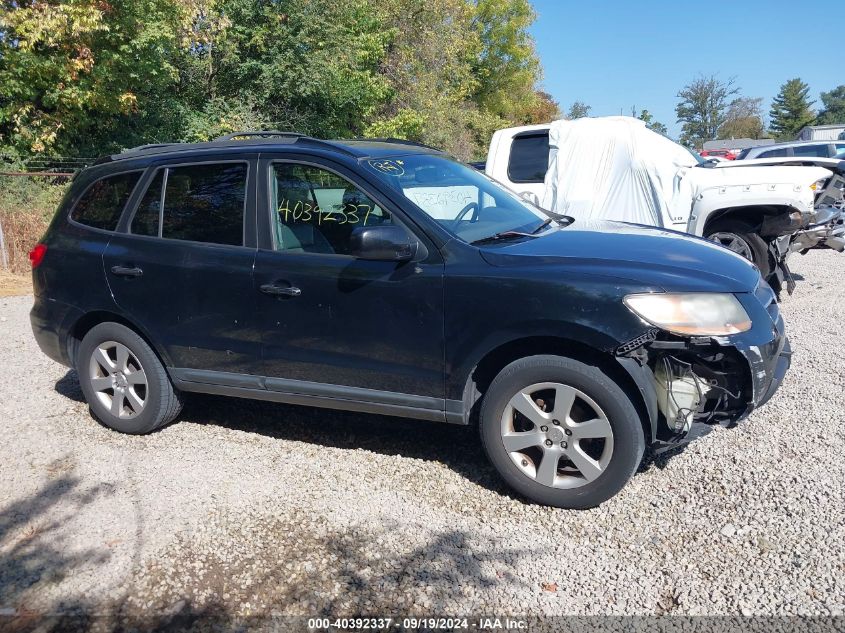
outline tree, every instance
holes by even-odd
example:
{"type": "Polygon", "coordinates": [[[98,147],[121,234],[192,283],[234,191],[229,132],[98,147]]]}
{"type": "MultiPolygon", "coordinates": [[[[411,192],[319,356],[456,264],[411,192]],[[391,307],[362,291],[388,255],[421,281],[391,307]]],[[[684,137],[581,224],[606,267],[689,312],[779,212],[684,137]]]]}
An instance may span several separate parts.
{"type": "Polygon", "coordinates": [[[778,94],[773,101],[770,113],[771,124],[770,129],[777,138],[789,140],[795,138],[802,128],[813,123],[816,117],[810,108],[814,102],[807,99],[810,87],[799,78],[793,78],[782,85],[778,94]]]}
{"type": "Polygon", "coordinates": [[[638,116],[636,113],[636,106],[632,110],[632,116],[641,120],[645,123],[647,128],[660,134],[665,136],[669,133],[667,127],[661,123],[653,120],[653,116],[647,109],[643,109],[638,116]]]}
{"type": "MultiPolygon", "coordinates": [[[[193,15],[186,45],[180,60],[181,96],[194,117],[193,131],[216,133],[241,126],[241,121],[252,121],[323,137],[361,135],[366,118],[391,97],[391,88],[387,79],[379,70],[395,34],[384,26],[380,16],[374,13],[366,0],[331,2],[324,0],[278,0],[274,2],[256,2],[252,0],[211,0],[193,4],[193,15]]],[[[203,140],[200,132],[194,140],[203,140]]]]}
{"type": "Polygon", "coordinates": [[[824,107],[819,113],[816,123],[821,125],[840,124],[845,124],[845,85],[841,85],[829,92],[821,92],[821,100],[824,107]]]}
{"type": "Polygon", "coordinates": [[[495,128],[546,121],[559,117],[558,103],[537,88],[542,75],[529,29],[535,15],[528,0],[193,0],[0,0],[0,153],[23,157],[37,153],[92,156],[147,142],[204,140],[239,129],[265,127],[294,130],[322,137],[385,135],[424,141],[467,159],[482,156],[495,128]]]}
{"type": "Polygon", "coordinates": [[[537,103],[538,96],[535,86],[541,75],[539,61],[534,50],[534,43],[528,31],[536,16],[528,0],[475,0],[474,8],[470,2],[471,14],[470,27],[477,38],[479,49],[472,66],[472,73],[478,82],[472,100],[481,108],[495,115],[512,120],[522,119],[537,103]]]}
{"type": "Polygon", "coordinates": [[[589,116],[589,113],[592,107],[580,101],[575,101],[570,107],[566,115],[566,119],[572,120],[589,116]]]}
{"type": "Polygon", "coordinates": [[[559,104],[554,99],[551,95],[543,91],[538,90],[536,94],[536,102],[534,106],[527,111],[527,119],[526,123],[547,123],[560,118],[561,116],[559,104]]]}
{"type": "Polygon", "coordinates": [[[741,97],[732,101],[727,110],[724,123],[720,127],[718,133],[718,139],[727,139],[744,138],[759,139],[764,133],[765,128],[762,118],[762,98],[745,98],[741,97]]]}
{"type": "Polygon", "coordinates": [[[153,129],[177,129],[179,123],[170,117],[169,98],[178,78],[171,59],[161,54],[176,49],[180,11],[170,0],[67,0],[63,2],[0,0],[0,148],[19,155],[64,153],[72,154],[119,148],[126,141],[131,142],[137,138],[134,126],[126,124],[127,120],[145,121],[147,135],[153,129]],[[144,116],[148,106],[156,110],[155,114],[144,116]]]}
{"type": "Polygon", "coordinates": [[[365,135],[389,134],[441,147],[461,158],[474,158],[483,156],[493,130],[511,125],[548,121],[558,115],[557,103],[535,88],[540,76],[539,65],[528,30],[535,15],[526,0],[371,0],[372,9],[382,22],[384,30],[393,34],[380,70],[391,88],[391,97],[369,117],[365,135]]]}
{"type": "Polygon", "coordinates": [[[680,90],[677,96],[680,100],[676,107],[677,122],[682,123],[681,143],[699,148],[704,141],[715,139],[720,127],[724,122],[728,98],[740,91],[734,84],[736,79],[730,78],[726,81],[722,81],[715,75],[707,76],[701,75],[680,90]]]}

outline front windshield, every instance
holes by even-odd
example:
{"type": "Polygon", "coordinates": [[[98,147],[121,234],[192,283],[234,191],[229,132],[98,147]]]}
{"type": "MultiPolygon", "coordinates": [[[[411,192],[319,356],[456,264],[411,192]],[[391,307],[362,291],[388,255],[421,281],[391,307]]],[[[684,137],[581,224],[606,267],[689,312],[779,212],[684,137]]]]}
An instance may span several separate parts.
{"type": "Polygon", "coordinates": [[[455,160],[439,155],[418,154],[381,159],[368,159],[365,165],[382,180],[401,193],[424,212],[462,240],[471,243],[511,231],[531,233],[547,223],[550,217],[540,209],[523,200],[480,172],[455,160]]]}

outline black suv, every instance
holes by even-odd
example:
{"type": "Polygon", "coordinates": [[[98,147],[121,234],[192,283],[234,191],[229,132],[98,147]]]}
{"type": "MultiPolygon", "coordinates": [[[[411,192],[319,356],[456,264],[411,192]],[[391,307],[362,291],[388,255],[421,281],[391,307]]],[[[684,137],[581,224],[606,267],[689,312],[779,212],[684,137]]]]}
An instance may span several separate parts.
{"type": "Polygon", "coordinates": [[[636,471],[647,445],[658,450],[681,445],[717,423],[730,427],[774,394],[789,365],[789,348],[774,295],[750,263],[718,245],[675,232],[617,223],[587,224],[541,211],[475,170],[429,147],[393,140],[324,141],[278,131],[231,135],[209,143],[149,145],[102,159],[75,179],[44,239],[31,253],[35,292],[32,325],[40,348],[50,357],[75,369],[93,415],[113,430],[146,434],[178,417],[184,392],[199,392],[463,424],[477,423],[490,461],[509,485],[530,499],[557,507],[593,507],[618,492],[636,471]]]}

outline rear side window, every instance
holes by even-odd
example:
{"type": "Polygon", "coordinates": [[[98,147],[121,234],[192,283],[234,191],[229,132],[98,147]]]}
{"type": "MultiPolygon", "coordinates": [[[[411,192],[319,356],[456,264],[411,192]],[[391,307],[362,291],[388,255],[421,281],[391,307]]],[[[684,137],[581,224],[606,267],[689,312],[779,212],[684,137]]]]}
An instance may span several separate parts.
{"type": "Polygon", "coordinates": [[[130,196],[140,177],[142,172],[131,172],[103,178],[93,183],[85,192],[75,206],[69,217],[76,222],[91,227],[110,231],[114,231],[123,210],[130,196]]]}
{"type": "Polygon", "coordinates": [[[510,181],[518,183],[543,183],[548,169],[549,153],[549,142],[548,132],[541,133],[520,135],[514,138],[512,143],[508,166],[508,176],[510,181]]]}
{"type": "Polygon", "coordinates": [[[131,226],[132,233],[175,239],[229,245],[242,245],[244,210],[246,195],[247,165],[243,163],[207,164],[173,167],[160,170],[148,188],[137,210],[131,226]]]}
{"type": "Polygon", "coordinates": [[[829,148],[828,144],[821,144],[819,145],[802,145],[793,147],[794,156],[813,157],[828,157],[829,153],[829,148]]]}
{"type": "Polygon", "coordinates": [[[787,148],[779,148],[781,149],[771,150],[759,154],[758,158],[787,157],[789,153],[787,148]]]}

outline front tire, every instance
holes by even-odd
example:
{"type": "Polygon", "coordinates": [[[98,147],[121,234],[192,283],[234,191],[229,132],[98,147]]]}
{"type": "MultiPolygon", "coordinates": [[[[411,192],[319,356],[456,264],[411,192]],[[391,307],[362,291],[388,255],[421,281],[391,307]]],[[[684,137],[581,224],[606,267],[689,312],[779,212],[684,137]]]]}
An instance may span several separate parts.
{"type": "Polygon", "coordinates": [[[727,221],[715,224],[709,231],[706,239],[720,244],[751,261],[756,265],[764,279],[768,279],[774,268],[774,263],[767,244],[760,235],[756,233],[751,225],[740,221],[727,221]]]}
{"type": "Polygon", "coordinates": [[[107,426],[122,433],[135,434],[149,433],[173,420],[181,410],[182,400],[170,381],[165,369],[149,345],[134,331],[118,323],[108,322],[93,327],[84,337],[77,353],[76,368],[82,390],[93,416],[107,426]]]}
{"type": "Polygon", "coordinates": [[[561,508],[582,509],[596,506],[615,495],[631,478],[641,462],[645,446],[645,438],[638,414],[630,399],[618,385],[598,368],[561,356],[540,355],[520,359],[508,365],[494,380],[485,394],[480,417],[480,430],[482,443],[490,461],[508,485],[531,501],[561,508]]]}

